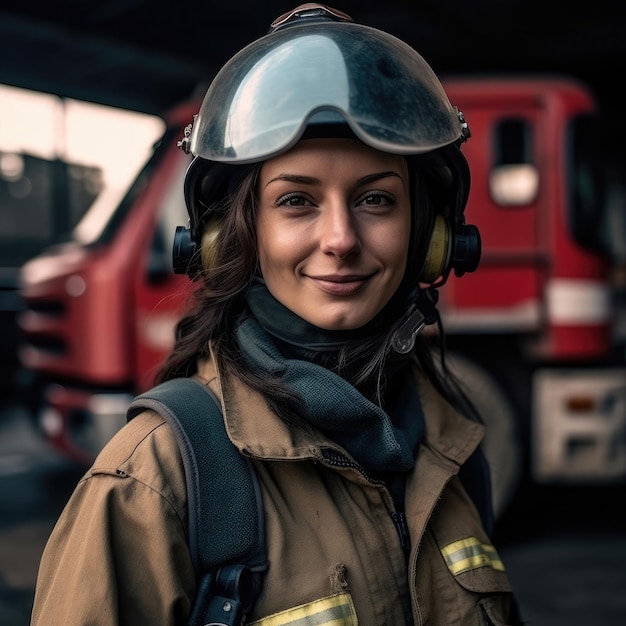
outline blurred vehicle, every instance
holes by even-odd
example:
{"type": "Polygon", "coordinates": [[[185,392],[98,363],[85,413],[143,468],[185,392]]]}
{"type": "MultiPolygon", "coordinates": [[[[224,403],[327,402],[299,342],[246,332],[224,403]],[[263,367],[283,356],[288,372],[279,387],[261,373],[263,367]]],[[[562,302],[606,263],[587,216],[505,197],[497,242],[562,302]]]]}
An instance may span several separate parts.
{"type": "Polygon", "coordinates": [[[472,188],[466,213],[468,221],[479,226],[484,247],[478,271],[459,280],[452,278],[441,291],[440,309],[450,338],[451,362],[460,371],[488,426],[486,445],[494,482],[496,510],[505,508],[522,476],[540,483],[601,483],[626,479],[626,334],[622,323],[626,311],[623,257],[616,252],[626,244],[625,208],[608,202],[605,165],[599,149],[600,117],[595,97],[585,85],[565,77],[475,80],[467,78],[446,83],[450,98],[464,112],[473,136],[462,148],[471,166],[472,188]],[[621,236],[613,227],[621,219],[621,236]]]}
{"type": "MultiPolygon", "coordinates": [[[[613,481],[626,478],[626,366],[624,362],[624,337],[614,333],[613,269],[601,160],[592,147],[597,136],[595,99],[585,86],[566,78],[451,78],[443,80],[452,101],[468,119],[473,138],[463,146],[473,174],[467,214],[467,222],[478,225],[484,242],[480,270],[461,279],[452,276],[441,291],[440,308],[448,339],[448,363],[460,374],[488,426],[486,449],[494,480],[494,502],[497,514],[504,510],[524,477],[541,482],[613,481]]],[[[189,105],[171,112],[168,130],[124,201],[106,217],[87,214],[74,231],[73,241],[48,250],[22,268],[21,293],[27,308],[19,320],[26,338],[20,354],[24,366],[39,374],[43,390],[39,420],[46,435],[69,457],[86,464],[125,420],[125,409],[132,396],[152,384],[153,373],[174,339],[172,331],[191,287],[187,277],[172,274],[171,251],[175,226],[187,223],[182,181],[189,158],[176,146],[198,105],[189,105]]]]}
{"type": "Polygon", "coordinates": [[[21,150],[0,148],[0,392],[0,404],[16,402],[16,390],[20,388],[20,376],[24,372],[20,369],[18,360],[19,330],[16,317],[22,306],[18,291],[19,272],[22,265],[73,228],[102,189],[101,172],[99,168],[71,162],[58,158],[46,158],[21,150]]]}

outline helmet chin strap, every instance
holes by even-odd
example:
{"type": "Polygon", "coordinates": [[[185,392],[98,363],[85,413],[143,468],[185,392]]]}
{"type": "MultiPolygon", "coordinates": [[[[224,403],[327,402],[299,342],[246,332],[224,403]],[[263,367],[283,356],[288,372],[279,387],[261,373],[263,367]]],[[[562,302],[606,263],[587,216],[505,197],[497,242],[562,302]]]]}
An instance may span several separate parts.
{"type": "Polygon", "coordinates": [[[436,304],[438,299],[438,290],[432,287],[425,288],[427,289],[418,288],[418,292],[407,312],[404,319],[395,332],[392,339],[392,346],[395,351],[401,354],[406,354],[412,350],[415,344],[416,338],[423,330],[426,325],[430,325],[436,323],[439,318],[439,313],[436,308],[436,304]]]}

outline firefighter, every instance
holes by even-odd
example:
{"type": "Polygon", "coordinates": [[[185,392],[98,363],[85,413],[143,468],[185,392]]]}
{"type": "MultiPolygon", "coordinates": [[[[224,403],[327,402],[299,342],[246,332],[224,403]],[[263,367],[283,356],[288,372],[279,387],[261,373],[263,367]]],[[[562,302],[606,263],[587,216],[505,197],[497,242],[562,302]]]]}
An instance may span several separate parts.
{"type": "MultiPolygon", "coordinates": [[[[473,625],[522,623],[505,568],[491,540],[492,522],[489,474],[480,446],[485,427],[443,365],[443,332],[436,308],[437,292],[452,270],[458,275],[477,269],[480,253],[479,231],[463,219],[471,176],[460,146],[470,135],[464,116],[452,106],[432,69],[416,51],[392,35],[357,23],[339,10],[309,2],[275,20],[268,34],[237,53],[216,76],[180,146],[193,155],[184,184],[190,226],[178,229],[175,244],[175,266],[197,282],[194,304],[177,325],[175,346],[163,365],[157,382],[194,376],[220,397],[225,426],[232,443],[252,462],[260,487],[268,565],[254,605],[245,612],[246,624],[473,625]]],[[[51,535],[39,570],[32,624],[186,624],[198,588],[187,544],[188,501],[180,452],[170,427],[152,411],[141,412],[112,439],[80,482],[51,535]]]]}

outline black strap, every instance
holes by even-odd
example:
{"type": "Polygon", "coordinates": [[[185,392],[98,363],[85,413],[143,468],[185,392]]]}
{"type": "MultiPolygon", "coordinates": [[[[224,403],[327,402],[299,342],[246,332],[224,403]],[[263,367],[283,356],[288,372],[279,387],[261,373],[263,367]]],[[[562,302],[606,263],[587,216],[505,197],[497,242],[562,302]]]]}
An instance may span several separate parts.
{"type": "Polygon", "coordinates": [[[192,378],[178,378],[167,381],[136,397],[129,407],[127,417],[128,422],[145,409],[151,409],[160,414],[173,429],[182,454],[186,478],[189,518],[188,539],[191,556],[199,583],[196,603],[189,620],[190,626],[209,623],[222,624],[240,624],[245,613],[249,611],[260,589],[262,574],[267,568],[265,549],[262,501],[256,474],[249,459],[241,454],[227,436],[219,401],[207,386],[192,378]]]}

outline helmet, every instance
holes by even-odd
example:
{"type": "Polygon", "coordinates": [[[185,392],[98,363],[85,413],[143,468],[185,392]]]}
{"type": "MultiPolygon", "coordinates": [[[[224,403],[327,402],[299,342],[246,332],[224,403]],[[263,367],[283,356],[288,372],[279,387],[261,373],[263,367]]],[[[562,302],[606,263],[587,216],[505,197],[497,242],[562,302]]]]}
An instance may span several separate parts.
{"type": "Polygon", "coordinates": [[[207,207],[223,199],[231,182],[238,178],[243,166],[260,162],[286,152],[312,127],[327,129],[347,126],[351,134],[375,149],[403,155],[423,155],[446,197],[447,211],[440,214],[433,224],[433,235],[420,278],[430,282],[454,269],[458,275],[476,268],[480,255],[480,240],[477,227],[465,225],[463,214],[469,190],[469,168],[458,146],[469,137],[469,129],[462,115],[450,102],[438,78],[423,58],[407,44],[385,32],[356,23],[346,14],[320,4],[308,3],[274,20],[268,34],[245,47],[227,62],[212,81],[193,123],[187,128],[180,147],[195,156],[186,173],[185,194],[190,223],[187,232],[179,227],[175,244],[175,270],[181,273],[194,271],[191,261],[202,234],[207,207]]]}

